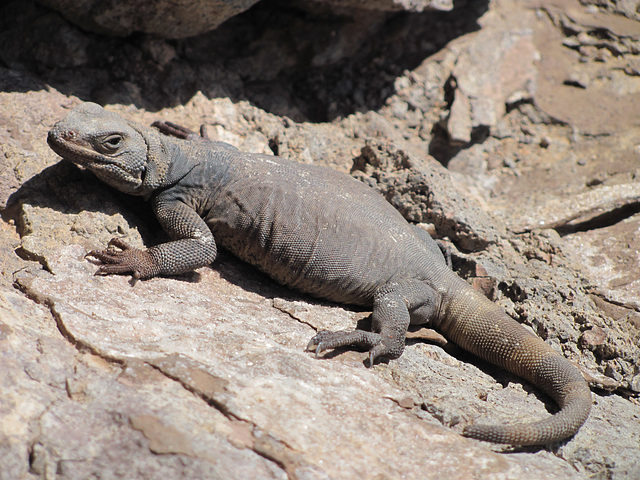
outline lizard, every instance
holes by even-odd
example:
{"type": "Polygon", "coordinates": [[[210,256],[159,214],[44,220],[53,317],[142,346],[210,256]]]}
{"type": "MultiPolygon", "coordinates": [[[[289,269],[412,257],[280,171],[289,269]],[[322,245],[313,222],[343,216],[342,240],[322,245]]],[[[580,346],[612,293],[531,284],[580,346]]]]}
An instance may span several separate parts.
{"type": "Polygon", "coordinates": [[[590,388],[578,368],[456,274],[447,264],[437,244],[426,231],[410,223],[378,192],[344,172],[270,155],[243,152],[226,143],[210,140],[169,122],[154,122],[155,128],[139,125],[93,103],[82,103],[50,129],[47,140],[51,149],[62,157],[94,173],[100,180],[127,194],[138,195],[151,202],[155,215],[172,240],[146,249],[135,248],[118,238],[112,239],[105,250],[91,250],[87,255],[100,265],[96,275],[131,274],[133,280],[186,273],[213,263],[219,246],[267,274],[278,283],[310,295],[335,302],[366,307],[372,311],[371,330],[318,331],[306,347],[318,356],[327,350],[351,346],[368,348],[368,364],[396,359],[402,355],[409,325],[427,325],[469,352],[519,376],[548,394],[560,407],[556,413],[538,421],[509,425],[486,425],[473,423],[462,429],[464,437],[517,446],[549,444],[573,436],[588,418],[592,402],[590,388]]]}

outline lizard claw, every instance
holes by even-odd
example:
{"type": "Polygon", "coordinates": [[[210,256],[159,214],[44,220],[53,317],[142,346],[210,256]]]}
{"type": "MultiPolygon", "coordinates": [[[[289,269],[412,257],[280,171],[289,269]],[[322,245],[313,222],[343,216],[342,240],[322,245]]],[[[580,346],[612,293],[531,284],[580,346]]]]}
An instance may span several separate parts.
{"type": "Polygon", "coordinates": [[[374,365],[376,356],[373,349],[369,351],[369,367],[373,367],[374,365]]]}
{"type": "Polygon", "coordinates": [[[373,367],[376,362],[377,358],[390,359],[397,358],[400,354],[394,354],[388,346],[381,342],[373,347],[369,352],[369,367],[373,367]]]}
{"type": "Polygon", "coordinates": [[[331,333],[327,331],[321,331],[316,335],[312,338],[311,338],[306,347],[306,351],[312,351],[315,353],[315,357],[318,358],[320,354],[327,349],[322,341],[322,337],[327,336],[323,334],[331,333]]]}

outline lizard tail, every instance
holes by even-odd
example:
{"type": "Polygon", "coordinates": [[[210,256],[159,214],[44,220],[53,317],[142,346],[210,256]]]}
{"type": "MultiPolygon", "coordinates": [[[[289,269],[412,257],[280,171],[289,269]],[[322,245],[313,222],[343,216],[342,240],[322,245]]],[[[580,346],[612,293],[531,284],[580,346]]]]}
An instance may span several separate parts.
{"type": "Polygon", "coordinates": [[[549,418],[533,423],[504,426],[472,425],[465,428],[462,434],[472,438],[499,443],[518,445],[544,445],[563,439],[575,434],[588,417],[592,402],[590,390],[580,371],[565,358],[509,316],[499,307],[471,287],[465,286],[447,305],[447,314],[441,326],[442,333],[458,345],[485,360],[501,367],[525,379],[546,393],[558,403],[560,410],[549,418]]]}
{"type": "Polygon", "coordinates": [[[567,404],[554,415],[546,419],[534,423],[514,425],[469,425],[463,431],[464,436],[490,442],[525,446],[530,445],[544,445],[567,438],[577,432],[588,416],[591,405],[590,392],[583,392],[581,387],[568,395],[567,404]]]}

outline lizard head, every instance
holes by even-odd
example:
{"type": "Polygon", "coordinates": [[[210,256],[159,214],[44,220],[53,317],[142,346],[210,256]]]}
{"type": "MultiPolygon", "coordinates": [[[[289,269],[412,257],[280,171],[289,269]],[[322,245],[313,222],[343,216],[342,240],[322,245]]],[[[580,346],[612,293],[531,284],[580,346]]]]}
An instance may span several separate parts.
{"type": "Polygon", "coordinates": [[[148,169],[148,144],[139,126],[129,122],[113,112],[109,112],[95,103],[83,103],[70,112],[67,117],[55,124],[48,134],[48,145],[60,156],[90,170],[104,182],[128,194],[144,195],[148,193],[144,180],[148,169]]]}

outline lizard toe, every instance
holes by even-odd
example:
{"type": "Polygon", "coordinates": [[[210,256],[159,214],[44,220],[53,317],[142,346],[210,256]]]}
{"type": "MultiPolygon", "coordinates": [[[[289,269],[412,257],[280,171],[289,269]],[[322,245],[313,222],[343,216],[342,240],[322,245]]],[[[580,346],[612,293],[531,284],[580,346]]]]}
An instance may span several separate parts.
{"type": "Polygon", "coordinates": [[[114,237],[108,242],[108,247],[116,247],[121,250],[124,251],[134,249],[134,247],[132,247],[126,242],[120,238],[118,237],[114,237]]]}
{"type": "Polygon", "coordinates": [[[98,270],[97,270],[94,275],[103,276],[114,274],[121,274],[133,272],[134,276],[137,273],[139,278],[139,273],[134,270],[132,266],[127,264],[109,264],[100,266],[98,270]]]}
{"type": "Polygon", "coordinates": [[[315,350],[316,356],[325,351],[331,349],[353,345],[368,348],[372,348],[380,344],[381,340],[380,334],[362,330],[344,331],[322,331],[312,338],[307,346],[307,349],[313,351],[315,350]]]}
{"type": "Polygon", "coordinates": [[[403,346],[391,345],[382,342],[373,347],[369,352],[369,365],[372,366],[379,360],[391,360],[400,357],[403,351],[403,346]]]}

